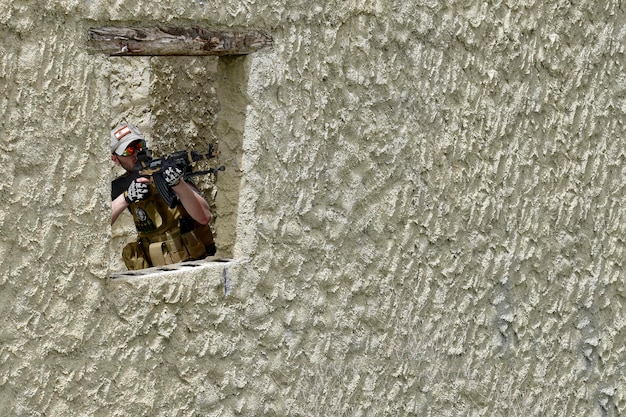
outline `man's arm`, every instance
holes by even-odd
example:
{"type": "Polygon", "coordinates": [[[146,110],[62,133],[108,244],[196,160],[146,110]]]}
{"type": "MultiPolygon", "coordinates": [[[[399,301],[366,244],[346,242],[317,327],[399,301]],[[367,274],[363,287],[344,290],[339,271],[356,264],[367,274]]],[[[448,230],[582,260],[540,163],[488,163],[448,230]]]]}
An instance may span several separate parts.
{"type": "Polygon", "coordinates": [[[212,217],[208,203],[198,191],[192,183],[187,183],[184,179],[184,173],[179,167],[172,165],[167,167],[163,171],[163,178],[168,185],[178,197],[183,206],[195,221],[203,225],[207,225],[212,217]]]}
{"type": "Polygon", "coordinates": [[[200,195],[192,185],[183,180],[171,188],[179,198],[181,203],[193,219],[199,223],[205,225],[209,223],[212,217],[212,216],[208,202],[200,195]]]}
{"type": "Polygon", "coordinates": [[[117,198],[112,201],[112,208],[111,225],[113,225],[116,221],[119,216],[128,206],[128,204],[125,199],[123,194],[120,194],[117,198]]]}

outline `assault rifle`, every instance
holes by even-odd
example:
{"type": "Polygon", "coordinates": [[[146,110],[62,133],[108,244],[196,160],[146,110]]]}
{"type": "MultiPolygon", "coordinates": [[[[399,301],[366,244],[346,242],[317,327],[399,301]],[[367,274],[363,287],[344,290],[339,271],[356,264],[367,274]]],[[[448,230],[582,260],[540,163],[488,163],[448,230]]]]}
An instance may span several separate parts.
{"type": "Polygon", "coordinates": [[[183,171],[183,178],[187,179],[194,176],[204,175],[226,170],[224,166],[198,171],[193,171],[192,163],[203,160],[208,160],[217,156],[219,152],[215,151],[213,144],[209,144],[209,151],[205,154],[192,150],[184,150],[178,151],[161,158],[152,158],[152,152],[148,149],[144,149],[137,154],[137,163],[134,168],[134,172],[137,177],[152,177],[154,183],[161,196],[169,207],[173,208],[176,203],[176,195],[167,184],[163,175],[163,171],[170,166],[175,166],[179,168],[183,171]]]}

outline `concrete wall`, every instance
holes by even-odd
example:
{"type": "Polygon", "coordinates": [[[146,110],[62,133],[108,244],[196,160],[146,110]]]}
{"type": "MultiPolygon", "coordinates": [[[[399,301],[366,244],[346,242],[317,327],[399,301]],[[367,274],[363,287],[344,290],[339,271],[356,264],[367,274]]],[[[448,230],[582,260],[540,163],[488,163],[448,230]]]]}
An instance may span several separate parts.
{"type": "Polygon", "coordinates": [[[624,243],[625,228],[624,125],[626,107],[624,69],[624,6],[618,1],[544,2],[378,1],[193,1],[151,2],[3,1],[0,5],[0,112],[2,124],[0,236],[0,416],[228,416],[232,415],[615,416],[626,414],[624,243]],[[266,29],[274,35],[275,47],[237,60],[219,59],[216,86],[223,116],[215,131],[236,138],[240,184],[234,217],[232,260],[143,277],[110,279],[109,132],[114,116],[109,86],[112,60],[85,52],[88,27],[163,22],[266,29]]]}

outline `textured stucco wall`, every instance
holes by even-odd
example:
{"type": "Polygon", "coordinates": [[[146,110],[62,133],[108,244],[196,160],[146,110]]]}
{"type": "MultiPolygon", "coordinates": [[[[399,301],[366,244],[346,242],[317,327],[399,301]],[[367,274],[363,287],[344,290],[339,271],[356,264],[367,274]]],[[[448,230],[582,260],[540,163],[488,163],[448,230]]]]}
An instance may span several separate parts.
{"type": "Polygon", "coordinates": [[[192,1],[152,2],[4,1],[0,4],[0,111],[2,126],[0,236],[0,416],[227,416],[231,415],[610,416],[626,415],[626,317],[624,275],[625,196],[624,114],[626,110],[624,52],[626,37],[624,5],[617,1],[544,2],[378,1],[192,1]],[[217,87],[223,111],[230,112],[216,131],[241,133],[240,186],[232,262],[147,278],[109,280],[109,162],[107,142],[113,112],[108,83],[110,59],[85,53],[86,28],[113,23],[190,22],[213,27],[267,28],[274,36],[276,46],[235,62],[220,62],[225,87],[217,87]],[[228,103],[226,97],[247,97],[247,103],[228,103]]]}

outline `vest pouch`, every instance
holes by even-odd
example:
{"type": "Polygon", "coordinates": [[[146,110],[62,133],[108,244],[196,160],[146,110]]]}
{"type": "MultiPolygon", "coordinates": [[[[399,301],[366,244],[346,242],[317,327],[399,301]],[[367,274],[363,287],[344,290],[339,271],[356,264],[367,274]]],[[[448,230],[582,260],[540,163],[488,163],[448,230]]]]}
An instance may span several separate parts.
{"type": "Polygon", "coordinates": [[[199,225],[194,231],[199,239],[205,246],[209,246],[214,245],[214,241],[211,227],[208,225],[199,225]]]}
{"type": "Polygon", "coordinates": [[[166,241],[151,243],[149,246],[149,255],[152,262],[153,266],[162,266],[182,262],[190,259],[189,253],[183,244],[183,241],[180,236],[173,236],[168,232],[166,241]]]}
{"type": "Polygon", "coordinates": [[[173,236],[171,233],[167,233],[168,238],[165,241],[164,250],[164,254],[165,260],[167,264],[182,262],[190,259],[189,253],[186,250],[180,235],[173,236]]]}
{"type": "Polygon", "coordinates": [[[167,264],[166,259],[164,254],[165,242],[156,242],[149,245],[149,253],[150,259],[154,267],[155,266],[161,266],[167,264]]]}
{"type": "Polygon", "coordinates": [[[182,236],[183,243],[188,252],[191,259],[198,259],[204,256],[206,252],[204,244],[200,241],[194,231],[186,232],[182,236]]]}
{"type": "Polygon", "coordinates": [[[142,247],[138,242],[130,242],[123,248],[122,253],[122,257],[126,266],[130,270],[136,270],[148,268],[150,266],[142,247]]]}

